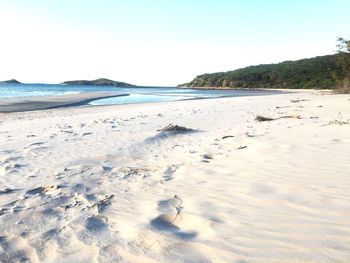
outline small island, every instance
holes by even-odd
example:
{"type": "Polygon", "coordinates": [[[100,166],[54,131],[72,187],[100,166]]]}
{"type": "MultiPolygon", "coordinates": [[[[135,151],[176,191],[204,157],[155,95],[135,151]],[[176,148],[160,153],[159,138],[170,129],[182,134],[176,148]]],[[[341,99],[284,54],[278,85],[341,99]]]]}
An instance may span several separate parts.
{"type": "Polygon", "coordinates": [[[136,87],[136,85],[133,85],[128,83],[117,81],[112,80],[104,78],[99,78],[99,79],[88,81],[90,80],[80,80],[66,81],[60,84],[71,85],[86,85],[105,86],[124,87],[136,87]]]}
{"type": "Polygon", "coordinates": [[[0,84],[21,84],[21,82],[20,82],[15,79],[9,79],[11,80],[1,81],[0,80],[0,84]]]}

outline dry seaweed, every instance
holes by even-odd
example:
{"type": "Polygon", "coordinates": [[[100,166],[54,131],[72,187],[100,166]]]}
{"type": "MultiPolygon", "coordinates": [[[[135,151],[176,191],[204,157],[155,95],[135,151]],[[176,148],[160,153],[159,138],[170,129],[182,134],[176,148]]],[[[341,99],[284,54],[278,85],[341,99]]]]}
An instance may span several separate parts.
{"type": "Polygon", "coordinates": [[[338,115],[338,119],[332,120],[334,121],[329,121],[328,125],[340,125],[338,126],[346,125],[350,125],[350,119],[346,120],[345,121],[341,113],[339,111],[338,115]]]}
{"type": "Polygon", "coordinates": [[[293,103],[297,103],[306,101],[310,101],[306,99],[297,99],[295,100],[289,100],[293,103]]]}
{"type": "Polygon", "coordinates": [[[189,128],[177,125],[174,125],[170,123],[170,124],[162,128],[157,130],[158,133],[155,135],[146,139],[145,141],[146,143],[150,143],[159,142],[160,140],[164,140],[170,138],[174,136],[199,132],[199,130],[189,128]]]}
{"type": "Polygon", "coordinates": [[[182,126],[170,124],[156,131],[165,132],[188,132],[193,131],[193,129],[187,128],[182,126]]]}
{"type": "Polygon", "coordinates": [[[285,116],[281,116],[275,119],[291,118],[296,119],[301,119],[301,116],[299,115],[287,115],[285,116]]]}

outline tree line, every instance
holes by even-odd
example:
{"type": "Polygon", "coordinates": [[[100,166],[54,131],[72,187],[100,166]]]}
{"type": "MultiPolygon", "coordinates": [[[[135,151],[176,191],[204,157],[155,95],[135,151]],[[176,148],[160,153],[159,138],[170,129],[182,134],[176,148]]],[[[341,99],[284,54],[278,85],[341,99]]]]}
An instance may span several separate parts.
{"type": "Polygon", "coordinates": [[[348,89],[350,81],[350,41],[343,38],[338,38],[337,53],[333,55],[321,56],[313,58],[294,61],[287,61],[276,64],[266,64],[247,67],[231,71],[200,75],[190,82],[180,86],[195,87],[232,88],[246,88],[250,89],[261,88],[282,88],[305,89],[315,88],[320,89],[332,89],[339,88],[348,89]]]}

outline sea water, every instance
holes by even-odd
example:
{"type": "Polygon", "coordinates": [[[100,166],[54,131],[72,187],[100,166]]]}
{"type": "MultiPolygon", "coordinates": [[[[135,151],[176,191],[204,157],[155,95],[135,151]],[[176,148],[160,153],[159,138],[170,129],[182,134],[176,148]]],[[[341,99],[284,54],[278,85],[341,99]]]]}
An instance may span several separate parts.
{"type": "Polygon", "coordinates": [[[238,90],[211,90],[189,89],[170,87],[122,87],[104,86],[82,85],[71,85],[49,84],[0,84],[0,98],[30,97],[43,96],[53,96],[69,94],[75,94],[83,92],[93,92],[106,91],[119,92],[125,94],[130,94],[127,96],[96,100],[89,103],[91,105],[125,104],[172,101],[192,99],[201,99],[208,98],[246,96],[269,95],[279,93],[275,91],[238,90]]]}

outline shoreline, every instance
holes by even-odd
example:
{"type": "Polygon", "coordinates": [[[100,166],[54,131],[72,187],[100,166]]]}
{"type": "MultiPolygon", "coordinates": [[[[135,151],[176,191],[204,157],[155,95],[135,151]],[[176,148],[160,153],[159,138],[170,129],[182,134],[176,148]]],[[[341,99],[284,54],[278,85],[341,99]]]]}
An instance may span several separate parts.
{"type": "Polygon", "coordinates": [[[68,94],[53,96],[44,96],[28,97],[8,98],[4,98],[0,99],[0,113],[22,112],[29,111],[44,110],[65,107],[69,107],[85,105],[92,101],[100,99],[110,98],[123,96],[127,96],[130,94],[125,94],[118,92],[83,92],[85,93],[72,94],[68,94]]]}
{"type": "MultiPolygon", "coordinates": [[[[49,96],[21,97],[0,98],[0,113],[6,113],[21,112],[41,110],[46,110],[58,108],[81,106],[92,107],[115,105],[125,105],[123,104],[90,105],[88,103],[96,100],[124,96],[128,96],[131,94],[125,94],[117,92],[102,91],[100,92],[83,92],[76,94],[69,94],[49,96]]],[[[139,102],[125,103],[126,105],[143,104],[167,102],[199,100],[229,98],[239,97],[262,96],[276,95],[290,93],[286,90],[266,90],[262,89],[258,90],[237,90],[247,92],[246,94],[234,95],[236,94],[228,95],[219,95],[211,97],[202,96],[202,97],[185,98],[171,101],[149,102],[139,102]],[[250,91],[255,93],[249,94],[250,91]]],[[[153,94],[145,94],[145,96],[149,95],[153,94]]]]}

